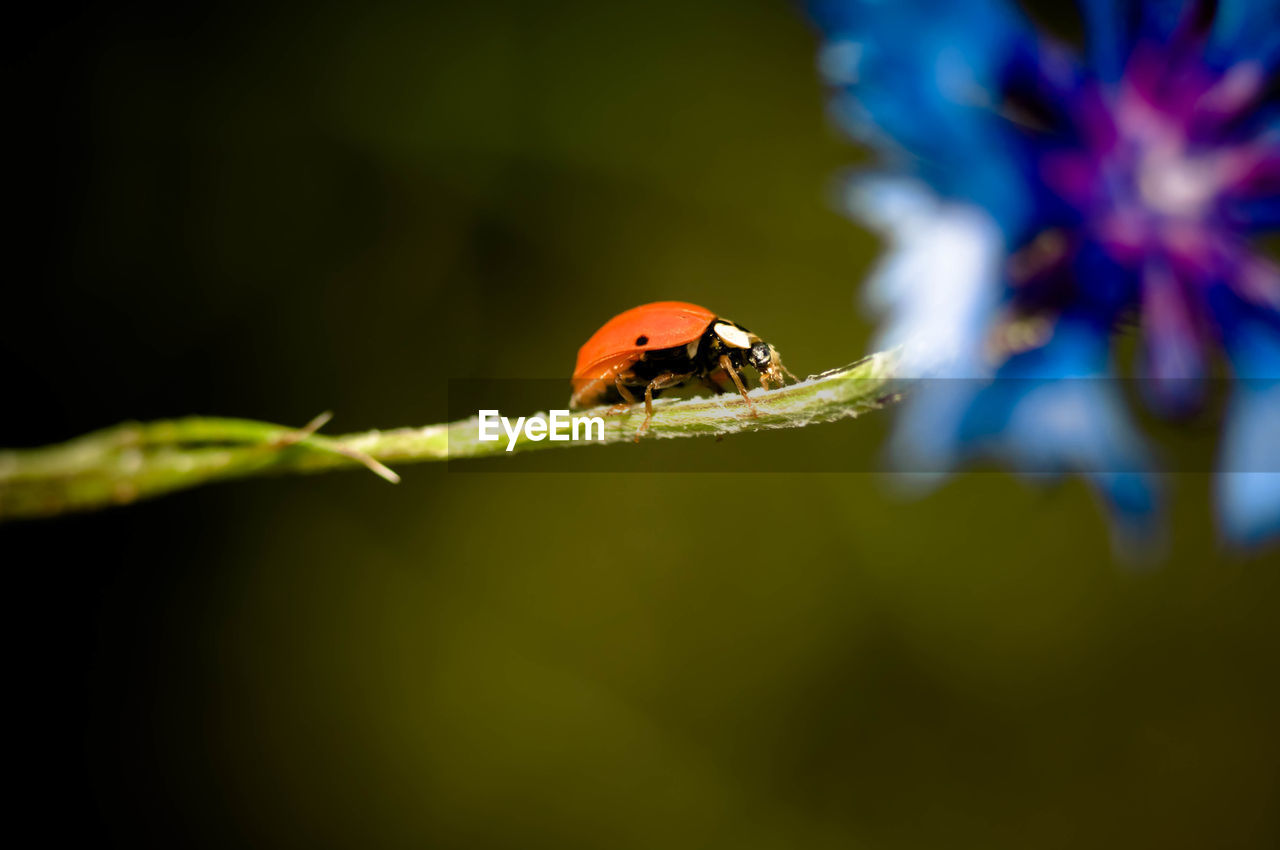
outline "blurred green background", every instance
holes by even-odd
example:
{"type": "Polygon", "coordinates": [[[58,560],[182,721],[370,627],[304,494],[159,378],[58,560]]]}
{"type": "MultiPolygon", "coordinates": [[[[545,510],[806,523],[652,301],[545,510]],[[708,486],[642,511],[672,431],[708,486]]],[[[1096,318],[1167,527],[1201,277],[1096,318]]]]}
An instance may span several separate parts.
{"type": "MultiPolygon", "coordinates": [[[[1145,574],[1114,563],[1102,511],[1078,480],[1045,491],[1000,474],[968,474],[925,499],[904,500],[874,474],[483,474],[408,466],[398,488],[361,473],[228,484],[110,513],[0,527],[10,587],[7,661],[21,791],[12,809],[51,840],[89,829],[97,844],[332,847],[601,848],[1275,847],[1280,844],[1280,558],[1217,549],[1206,475],[1174,475],[1168,560],[1145,574]]],[[[813,61],[816,39],[788,2],[658,0],[646,4],[546,3],[58,7],[32,22],[9,67],[16,86],[11,184],[22,222],[10,235],[12,269],[0,342],[9,377],[0,443],[33,446],[125,419],[211,412],[298,424],[333,408],[335,431],[427,423],[443,417],[448,378],[568,376],[578,344],[608,316],[642,301],[675,298],[708,304],[763,334],[802,375],[863,355],[872,327],[854,297],[880,249],[869,235],[834,212],[828,195],[839,170],[866,158],[829,128],[813,61]]],[[[657,447],[672,464],[702,452],[784,452],[819,466],[831,451],[875,452],[889,417],[791,432],[657,447]]]]}

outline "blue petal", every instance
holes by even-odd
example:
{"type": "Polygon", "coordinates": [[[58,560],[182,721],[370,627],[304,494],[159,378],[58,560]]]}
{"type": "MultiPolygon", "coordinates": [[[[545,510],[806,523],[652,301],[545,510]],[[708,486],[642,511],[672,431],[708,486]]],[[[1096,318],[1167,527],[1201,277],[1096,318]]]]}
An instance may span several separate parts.
{"type": "Polygon", "coordinates": [[[1081,11],[1084,17],[1086,44],[1090,62],[1101,79],[1108,82],[1115,81],[1121,76],[1136,34],[1139,8],[1136,0],[1080,0],[1081,11]]]}
{"type": "Polygon", "coordinates": [[[872,274],[866,288],[867,303],[885,319],[875,344],[878,349],[902,348],[900,374],[912,377],[979,378],[992,373],[984,358],[983,346],[987,331],[1001,297],[1006,245],[996,222],[979,207],[940,201],[927,186],[912,178],[867,175],[850,183],[847,202],[852,213],[883,232],[891,247],[872,274]]]}
{"type": "Polygon", "coordinates": [[[1088,317],[1068,315],[1059,320],[1051,340],[1042,347],[1010,359],[993,382],[973,403],[962,429],[962,438],[981,452],[1010,458],[1021,469],[1040,474],[1054,474],[1072,470],[1082,473],[1109,503],[1121,533],[1130,537],[1149,538],[1153,533],[1159,506],[1152,459],[1126,413],[1124,400],[1109,376],[1109,327],[1088,317]]]}
{"type": "Polygon", "coordinates": [[[915,179],[885,175],[864,175],[850,183],[847,201],[851,211],[884,233],[891,247],[872,274],[865,290],[868,305],[884,318],[874,347],[900,350],[899,375],[920,380],[902,406],[888,452],[896,469],[940,476],[961,461],[964,448],[958,438],[959,426],[973,397],[992,372],[983,355],[983,342],[1001,296],[1005,244],[997,224],[979,207],[941,201],[926,185],[915,179]]]}
{"type": "Polygon", "coordinates": [[[1210,50],[1224,67],[1242,59],[1262,59],[1277,48],[1277,18],[1275,0],[1154,0],[1079,0],[1085,22],[1086,44],[1090,61],[1099,77],[1106,82],[1115,82],[1122,76],[1131,51],[1137,42],[1166,43],[1180,37],[1203,38],[1203,31],[1194,27],[1212,20],[1210,50]]]}
{"type": "Polygon", "coordinates": [[[1256,386],[1280,381],[1280,316],[1275,311],[1263,310],[1235,299],[1234,295],[1220,289],[1214,289],[1216,311],[1226,335],[1228,351],[1236,377],[1246,384],[1256,386]]]}
{"type": "Polygon", "coordinates": [[[896,469],[928,474],[933,480],[967,458],[986,457],[1009,461],[1024,474],[1037,478],[1073,471],[1082,474],[1107,503],[1114,519],[1118,543],[1149,549],[1157,536],[1161,506],[1151,457],[1126,413],[1124,401],[1108,374],[1109,329],[1081,316],[1061,319],[1051,340],[1041,348],[1010,360],[994,381],[950,379],[920,381],[909,396],[890,445],[896,469]]]}
{"type": "Polygon", "coordinates": [[[1252,545],[1280,535],[1280,323],[1274,314],[1264,314],[1252,308],[1242,307],[1226,313],[1229,322],[1228,349],[1237,380],[1227,419],[1217,484],[1217,506],[1219,521],[1226,536],[1237,543],[1252,545]]]}
{"type": "Polygon", "coordinates": [[[985,207],[1012,232],[1031,211],[1030,192],[1018,164],[1016,144],[1005,121],[991,109],[999,100],[1000,81],[1012,60],[1035,34],[1015,6],[1004,0],[976,0],[962,5],[946,0],[903,0],[876,3],[830,0],[809,3],[810,13],[828,39],[819,56],[819,66],[828,83],[839,89],[831,109],[837,121],[852,137],[875,144],[892,156],[908,155],[915,171],[944,196],[973,201],[985,207]]]}
{"type": "Polygon", "coordinates": [[[1237,199],[1223,209],[1233,225],[1247,232],[1264,233],[1280,229],[1280,197],[1270,196],[1237,199]]]}
{"type": "Polygon", "coordinates": [[[1257,60],[1273,67],[1280,58],[1280,2],[1276,0],[1219,0],[1216,18],[1212,35],[1211,48],[1218,53],[1235,61],[1257,60]]]}
{"type": "Polygon", "coordinates": [[[1280,441],[1277,437],[1277,424],[1280,420],[1280,384],[1274,384],[1268,388],[1240,387],[1234,394],[1229,411],[1221,461],[1221,470],[1217,475],[1217,510],[1219,522],[1225,536],[1236,543],[1252,546],[1280,535],[1280,441]]]}

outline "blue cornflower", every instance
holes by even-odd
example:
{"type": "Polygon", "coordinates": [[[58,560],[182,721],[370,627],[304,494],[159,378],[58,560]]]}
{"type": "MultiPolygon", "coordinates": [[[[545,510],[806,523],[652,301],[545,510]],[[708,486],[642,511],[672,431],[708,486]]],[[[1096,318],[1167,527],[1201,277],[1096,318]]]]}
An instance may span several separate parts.
{"type": "Polygon", "coordinates": [[[835,91],[831,109],[842,128],[881,151],[884,168],[850,182],[850,209],[884,231],[893,247],[868,285],[871,304],[885,316],[880,344],[903,346],[906,374],[933,377],[905,405],[892,449],[914,469],[945,471],[975,454],[996,454],[1035,472],[1081,471],[1109,501],[1124,530],[1150,530],[1160,507],[1150,457],[1117,383],[1116,330],[1136,323],[1142,344],[1135,371],[1150,405],[1162,415],[1195,410],[1223,352],[1232,387],[1221,444],[1216,502],[1224,536],[1248,544],[1280,533],[1280,273],[1252,241],[1280,224],[1280,0],[1081,0],[1087,40],[1082,54],[1038,32],[1011,0],[816,0],[810,10],[826,37],[818,66],[835,91]]]}

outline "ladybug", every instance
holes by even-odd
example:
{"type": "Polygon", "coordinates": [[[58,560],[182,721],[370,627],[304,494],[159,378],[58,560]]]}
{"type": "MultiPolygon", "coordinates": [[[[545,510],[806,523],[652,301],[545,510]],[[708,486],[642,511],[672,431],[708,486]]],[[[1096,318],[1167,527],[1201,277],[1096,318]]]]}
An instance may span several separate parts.
{"type": "Polygon", "coordinates": [[[652,400],[664,390],[697,381],[717,393],[725,391],[720,381],[731,379],[753,415],[757,415],[740,373],[746,365],[754,368],[764,389],[785,384],[784,375],[797,380],[783,365],[777,350],[744,327],[701,306],[685,302],[665,301],[645,304],[616,315],[595,332],[579,350],[572,382],[571,409],[581,409],[613,402],[617,413],[639,402],[636,394],[642,390],[647,414],[636,435],[637,441],[646,431],[653,413],[652,400]]]}

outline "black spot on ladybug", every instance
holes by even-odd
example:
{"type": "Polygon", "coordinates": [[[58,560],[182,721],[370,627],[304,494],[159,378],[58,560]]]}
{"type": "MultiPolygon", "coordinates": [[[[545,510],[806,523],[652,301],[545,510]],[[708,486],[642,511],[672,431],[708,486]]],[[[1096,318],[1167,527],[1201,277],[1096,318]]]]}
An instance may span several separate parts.
{"type": "Polygon", "coordinates": [[[635,345],[645,345],[649,340],[648,336],[642,335],[636,338],[635,345]]]}

